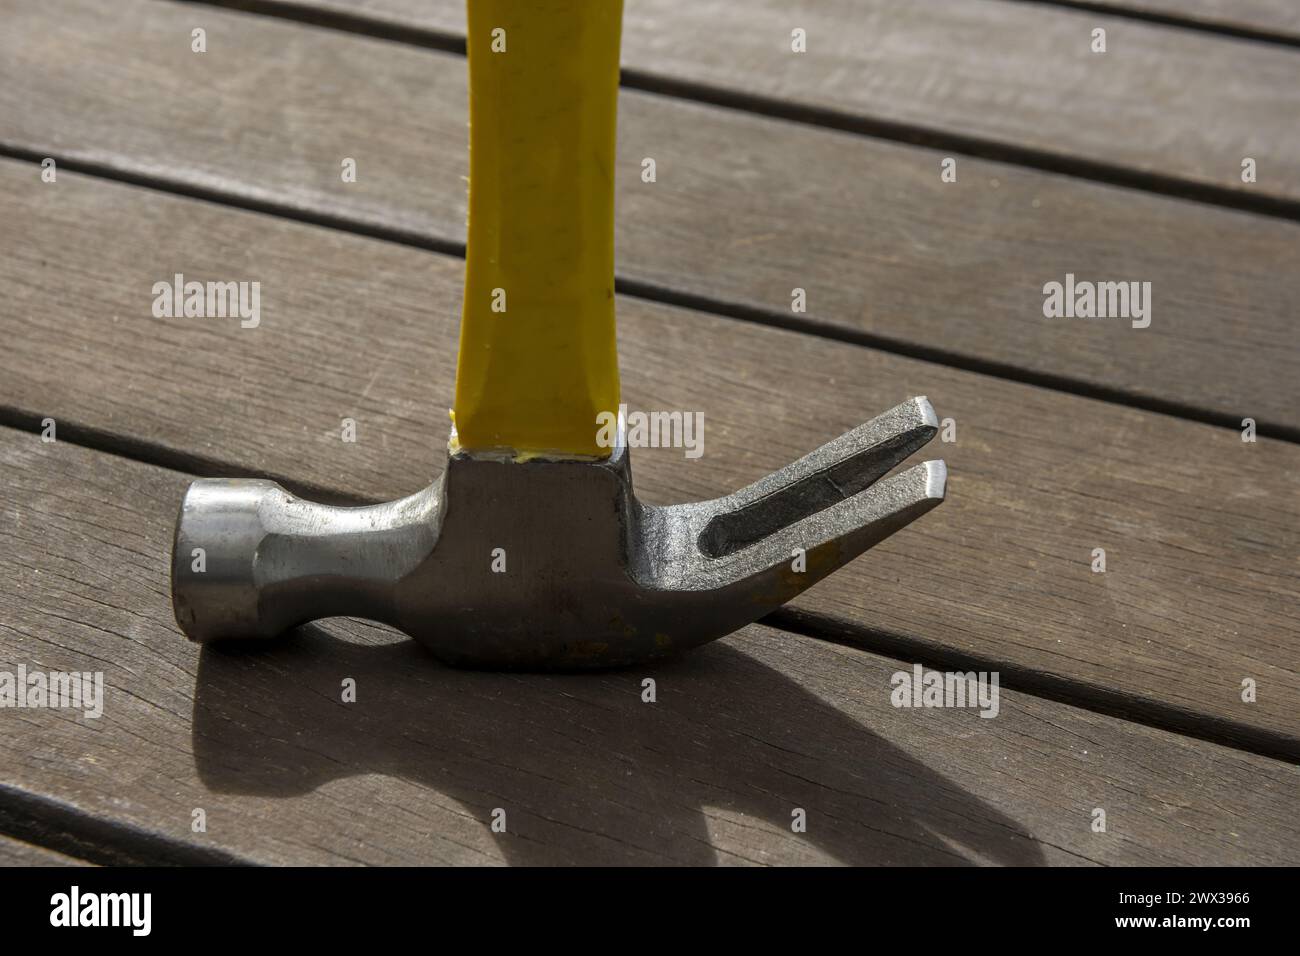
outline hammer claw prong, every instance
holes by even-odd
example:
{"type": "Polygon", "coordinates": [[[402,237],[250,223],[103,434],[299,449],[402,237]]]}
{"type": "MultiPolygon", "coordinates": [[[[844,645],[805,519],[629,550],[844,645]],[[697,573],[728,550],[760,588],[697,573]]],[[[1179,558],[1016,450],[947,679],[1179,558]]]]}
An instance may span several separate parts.
{"type": "Polygon", "coordinates": [[[946,465],[941,459],[924,462],[886,479],[824,511],[809,516],[787,529],[785,554],[797,547],[808,554],[817,556],[817,580],[835,570],[941,503],[946,495],[946,465]]]}
{"type": "Polygon", "coordinates": [[[777,532],[851,498],[865,490],[936,435],[938,422],[928,399],[919,396],[901,404],[718,503],[720,510],[710,518],[699,537],[699,551],[710,557],[719,558],[759,542],[777,532]]]}

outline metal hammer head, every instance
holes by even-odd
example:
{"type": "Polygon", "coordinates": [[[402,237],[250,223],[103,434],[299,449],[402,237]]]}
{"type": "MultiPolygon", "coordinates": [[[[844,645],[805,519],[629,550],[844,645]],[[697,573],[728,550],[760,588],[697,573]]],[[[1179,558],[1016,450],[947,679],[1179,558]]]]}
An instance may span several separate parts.
{"type": "Polygon", "coordinates": [[[621,440],[606,461],[518,459],[492,454],[450,453],[442,478],[418,494],[386,504],[354,508],[325,506],[297,499],[273,481],[216,479],[194,481],[183,501],[173,551],[172,590],[177,620],[190,639],[269,638],[301,623],[332,616],[366,617],[402,629],[450,664],[507,668],[583,668],[621,665],[656,658],[713,640],[770,612],[944,499],[945,463],[930,460],[881,481],[883,475],[934,436],[938,424],[928,400],[916,397],[738,492],[709,501],[660,507],[642,505],[633,494],[628,448],[621,440]]]}

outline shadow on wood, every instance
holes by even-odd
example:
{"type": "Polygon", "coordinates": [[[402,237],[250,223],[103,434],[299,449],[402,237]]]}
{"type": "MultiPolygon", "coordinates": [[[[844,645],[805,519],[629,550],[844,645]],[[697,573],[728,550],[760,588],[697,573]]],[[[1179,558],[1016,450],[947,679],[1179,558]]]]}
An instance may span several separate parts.
{"type": "MultiPolygon", "coordinates": [[[[1038,864],[1042,851],[1018,824],[786,677],[734,647],[735,637],[656,667],[588,675],[500,674],[447,669],[412,642],[360,644],[333,636],[328,625],[303,627],[280,643],[249,649],[204,647],[199,666],[193,726],[194,759],[205,785],[217,792],[289,798],[351,774],[382,774],[374,800],[400,779],[453,798],[487,830],[495,807],[506,810],[507,831],[494,839],[499,853],[512,864],[779,862],[1038,864]],[[794,808],[806,810],[807,833],[791,832],[794,808]],[[657,703],[642,701],[644,678],[656,680],[657,703]],[[343,681],[356,680],[356,702],[341,702],[343,681]]],[[[865,685],[888,707],[888,669],[882,667],[865,685]]],[[[409,799],[392,813],[411,817],[409,799]]]]}

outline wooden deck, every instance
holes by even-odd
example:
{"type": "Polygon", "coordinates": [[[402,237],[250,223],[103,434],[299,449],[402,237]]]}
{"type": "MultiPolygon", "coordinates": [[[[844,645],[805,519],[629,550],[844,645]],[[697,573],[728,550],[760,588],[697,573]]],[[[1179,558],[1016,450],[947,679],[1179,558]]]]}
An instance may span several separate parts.
{"type": "Polygon", "coordinates": [[[196,648],[173,624],[167,567],[180,492],[195,475],[263,475],[325,501],[378,501],[417,490],[437,471],[453,383],[466,208],[464,0],[0,0],[0,581],[0,669],[103,671],[107,697],[101,719],[57,709],[0,709],[0,863],[132,862],[407,863],[1298,864],[1300,854],[1300,14],[1289,0],[824,0],[794,15],[782,0],[626,0],[617,182],[620,355],[628,405],[703,411],[707,454],[637,450],[638,490],[653,502],[713,497],[746,483],[915,393],[956,422],[957,441],[927,451],[950,464],[949,501],[762,623],[666,666],[589,677],[449,671],[393,632],[362,622],[330,621],[248,654],[196,648]],[[891,707],[890,675],[913,666],[999,672],[1000,713],[891,707]],[[262,322],[153,318],[151,286],[174,276],[262,283],[262,322]],[[1043,285],[1065,279],[1151,282],[1153,322],[1043,318],[1043,285]],[[808,53],[789,52],[792,28],[807,29],[808,53]],[[357,420],[358,442],[339,441],[342,417],[357,420]],[[792,288],[807,289],[808,313],[791,313],[792,288]],[[642,677],[657,678],[658,702],[641,702],[642,677]],[[340,181],[341,158],[357,159],[357,183],[340,181]],[[357,702],[340,702],[340,681],[357,680],[357,702]],[[193,28],[206,30],[208,53],[190,52],[193,28]],[[1090,51],[1093,29],[1106,29],[1108,53],[1090,51]],[[57,160],[57,182],[41,181],[43,158],[57,160]],[[493,809],[507,810],[507,833],[491,831],[493,809]],[[656,158],[657,182],[640,179],[645,156],[656,158]],[[57,442],[39,439],[44,418],[57,421],[57,442]],[[1242,441],[1242,419],[1257,421],[1258,441],[1242,441]]]}

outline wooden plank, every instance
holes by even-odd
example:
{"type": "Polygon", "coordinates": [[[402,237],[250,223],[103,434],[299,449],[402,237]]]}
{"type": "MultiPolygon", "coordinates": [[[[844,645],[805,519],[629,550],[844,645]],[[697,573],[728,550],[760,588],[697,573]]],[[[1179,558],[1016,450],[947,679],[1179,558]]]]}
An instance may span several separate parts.
{"type": "MultiPolygon", "coordinates": [[[[1263,429],[1300,437],[1300,358],[1291,317],[1300,289],[1300,270],[1288,267],[1287,254],[1300,244],[1300,225],[963,157],[956,185],[939,182],[940,153],[624,91],[617,180],[619,273],[624,281],[783,323],[796,320],[907,352],[1123,397],[1145,407],[1197,410],[1219,422],[1253,417],[1263,429]],[[1152,324],[1043,318],[1043,286],[1071,274],[1090,281],[1150,281],[1153,298],[1152,324]],[[658,182],[641,182],[641,158],[657,157],[658,182]],[[808,314],[791,314],[793,288],[807,290],[808,314]]],[[[463,241],[465,217],[465,68],[458,57],[211,9],[120,0],[113,5],[60,1],[14,9],[0,38],[0,137],[42,155],[66,156],[319,216],[335,216],[443,249],[463,241]],[[198,15],[211,31],[209,53],[199,57],[178,41],[198,15]],[[359,182],[342,184],[339,164],[345,155],[359,160],[359,182]]]]}
{"type": "MultiPolygon", "coordinates": [[[[898,125],[920,136],[935,134],[1035,151],[1067,167],[1086,162],[1123,167],[1228,190],[1261,193],[1292,200],[1300,197],[1300,60],[1293,51],[1063,7],[994,0],[824,0],[792,10],[784,0],[706,0],[685,4],[675,0],[626,0],[623,67],[674,84],[687,83],[869,123],[898,125]],[[1254,186],[1241,183],[1242,157],[1252,156],[1271,171],[1254,186]],[[1092,30],[1107,29],[1107,54],[1092,53],[1092,30]],[[807,53],[791,53],[791,31],[806,30],[807,53]]],[[[465,35],[464,2],[453,0],[282,0],[270,6],[377,15],[390,23],[444,34],[465,35]]]]}
{"type": "Polygon", "coordinates": [[[757,626],[664,666],[598,675],[534,676],[451,671],[383,629],[340,620],[249,651],[203,650],[181,638],[171,619],[167,565],[175,503],[188,476],[3,428],[0,455],[7,493],[0,514],[0,571],[13,586],[0,593],[0,666],[104,673],[103,715],[94,719],[61,709],[7,711],[0,749],[9,785],[127,829],[266,863],[1114,863],[1284,863],[1300,861],[1300,768],[1003,689],[992,720],[973,710],[906,710],[890,706],[891,676],[905,663],[757,626]],[[494,808],[505,809],[507,833],[494,836],[489,825],[494,808]],[[793,809],[807,811],[807,834],[790,832],[793,809]],[[641,702],[643,677],[656,679],[657,702],[641,702]],[[343,679],[356,680],[356,702],[341,703],[343,679]],[[1107,833],[1091,831],[1096,807],[1106,810],[1107,833]],[[194,810],[203,809],[206,832],[193,831],[194,810]]]}
{"type": "MultiPolygon", "coordinates": [[[[1300,39],[1300,8],[1291,0],[1060,0],[1059,6],[1094,7],[1117,14],[1136,13],[1168,18],[1212,28],[1287,39],[1300,39]]],[[[396,27],[464,34],[464,16],[457,11],[453,0],[338,0],[210,0],[224,6],[282,13],[350,16],[396,27]]],[[[649,16],[665,8],[655,0],[625,0],[625,8],[632,14],[649,16]]],[[[748,1],[730,5],[733,16],[748,15],[753,3],[748,1]]],[[[718,2],[704,15],[716,16],[727,11],[726,4],[718,2]]],[[[738,70],[746,69],[747,59],[737,63],[738,70]]],[[[1034,0],[1051,3],[1056,0],[1034,0]]]]}
{"type": "MultiPolygon", "coordinates": [[[[1296,757],[1300,689],[1296,608],[1300,448],[1283,442],[1242,443],[1239,434],[802,335],[622,297],[619,310],[625,400],[634,409],[698,410],[706,417],[704,455],[691,461],[678,449],[637,449],[637,487],[652,502],[708,498],[746,484],[912,394],[925,393],[956,426],[956,442],[928,450],[950,462],[950,499],[942,508],[810,591],[795,606],[878,646],[996,661],[1035,686],[1074,693],[1197,732],[1296,757]],[[1095,547],[1108,552],[1105,574],[1090,570],[1095,547]],[[1246,677],[1258,685],[1257,703],[1240,699],[1246,677]]],[[[1,162],[0,332],[9,344],[0,356],[0,404],[25,423],[53,415],[65,430],[202,470],[286,476],[298,485],[381,500],[412,492],[437,474],[453,377],[460,259],[75,175],[62,175],[52,189],[21,164],[1,162]],[[261,282],[261,324],[246,330],[235,320],[152,318],[152,285],[177,273],[192,279],[261,282]],[[344,417],[356,420],[357,442],[340,441],[344,417]]]]}
{"type": "Polygon", "coordinates": [[[53,866],[62,867],[87,865],[84,861],[78,860],[58,852],[34,845],[0,834],[0,867],[10,867],[53,866]]]}

